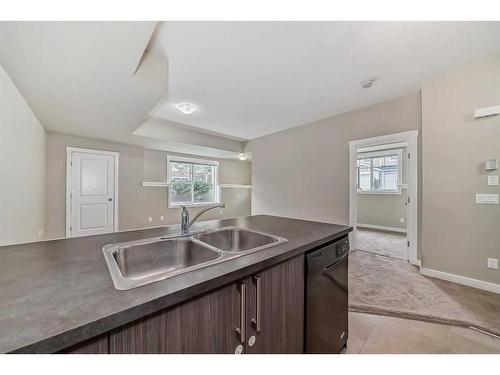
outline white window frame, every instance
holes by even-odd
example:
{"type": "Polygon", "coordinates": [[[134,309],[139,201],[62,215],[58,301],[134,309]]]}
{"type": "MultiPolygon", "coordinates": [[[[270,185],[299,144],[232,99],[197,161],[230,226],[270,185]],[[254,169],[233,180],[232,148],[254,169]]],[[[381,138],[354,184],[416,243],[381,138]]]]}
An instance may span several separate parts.
{"type": "Polygon", "coordinates": [[[168,195],[168,208],[178,208],[183,206],[190,207],[196,207],[211,206],[209,205],[220,203],[219,175],[219,162],[215,160],[205,159],[201,159],[168,155],[167,158],[167,175],[168,195]],[[171,170],[170,163],[172,162],[176,162],[196,164],[202,164],[206,165],[215,166],[214,187],[214,191],[215,201],[211,202],[192,203],[188,204],[173,203],[171,197],[171,191],[170,187],[171,181],[171,170]]]}
{"type": "MultiPolygon", "coordinates": [[[[397,190],[365,190],[361,190],[357,189],[357,194],[392,195],[401,195],[402,193],[401,184],[402,186],[402,169],[403,161],[402,156],[403,149],[399,149],[383,150],[368,152],[358,152],[356,160],[363,158],[367,158],[380,157],[392,155],[398,155],[398,161],[397,190]]],[[[372,175],[370,173],[370,185],[374,184],[373,183],[372,175]]]]}

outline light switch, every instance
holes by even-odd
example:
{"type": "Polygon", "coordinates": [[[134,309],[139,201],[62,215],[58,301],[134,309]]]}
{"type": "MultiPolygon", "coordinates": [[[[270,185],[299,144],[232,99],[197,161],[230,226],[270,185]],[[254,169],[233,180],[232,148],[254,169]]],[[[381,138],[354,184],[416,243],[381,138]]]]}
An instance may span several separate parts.
{"type": "Polygon", "coordinates": [[[487,171],[496,170],[497,168],[497,160],[495,159],[489,159],[491,160],[487,160],[485,164],[485,168],[487,171]]]}
{"type": "Polygon", "coordinates": [[[499,195],[497,194],[476,194],[476,204],[494,204],[498,205],[499,203],[499,195]]]}
{"type": "Polygon", "coordinates": [[[495,186],[499,185],[499,179],[498,175],[492,175],[488,176],[488,185],[491,186],[495,186]]]}

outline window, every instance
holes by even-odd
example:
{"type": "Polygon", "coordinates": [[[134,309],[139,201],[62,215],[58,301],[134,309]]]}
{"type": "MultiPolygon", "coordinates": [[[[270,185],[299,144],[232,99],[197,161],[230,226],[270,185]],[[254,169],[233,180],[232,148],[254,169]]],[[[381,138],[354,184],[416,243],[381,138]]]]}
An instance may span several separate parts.
{"type": "Polygon", "coordinates": [[[357,162],[357,189],[358,193],[371,193],[400,194],[401,175],[402,149],[388,150],[362,153],[358,153],[357,162]]]}
{"type": "Polygon", "coordinates": [[[167,159],[167,172],[169,187],[169,207],[208,205],[208,204],[219,203],[218,182],[218,162],[209,160],[182,158],[168,156],[167,159]]]}

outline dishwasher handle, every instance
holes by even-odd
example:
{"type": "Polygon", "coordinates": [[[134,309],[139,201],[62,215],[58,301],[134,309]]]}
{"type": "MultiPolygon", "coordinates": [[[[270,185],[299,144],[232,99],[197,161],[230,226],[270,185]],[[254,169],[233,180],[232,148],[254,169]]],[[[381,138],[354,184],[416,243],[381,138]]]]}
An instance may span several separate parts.
{"type": "Polygon", "coordinates": [[[307,273],[316,273],[321,272],[327,267],[331,266],[344,258],[348,252],[349,248],[349,243],[347,237],[345,237],[307,254],[306,256],[307,266],[307,273]]]}
{"type": "Polygon", "coordinates": [[[338,259],[333,263],[325,267],[324,270],[328,271],[336,266],[345,259],[348,255],[346,252],[342,257],[338,259]]]}

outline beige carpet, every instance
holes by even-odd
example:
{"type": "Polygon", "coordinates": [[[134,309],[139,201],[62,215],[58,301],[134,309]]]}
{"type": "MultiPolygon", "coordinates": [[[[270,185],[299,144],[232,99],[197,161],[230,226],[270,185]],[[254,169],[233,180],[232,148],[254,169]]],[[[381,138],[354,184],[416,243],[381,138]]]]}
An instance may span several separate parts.
{"type": "Polygon", "coordinates": [[[364,228],[358,228],[357,233],[357,249],[368,251],[379,254],[405,260],[407,259],[407,243],[406,234],[402,233],[373,230],[364,228]]]}
{"type": "Polygon", "coordinates": [[[416,267],[404,261],[358,250],[350,252],[349,267],[349,307],[351,311],[363,312],[429,321],[441,323],[475,327],[495,334],[500,335],[500,295],[421,275],[416,267]]]}

